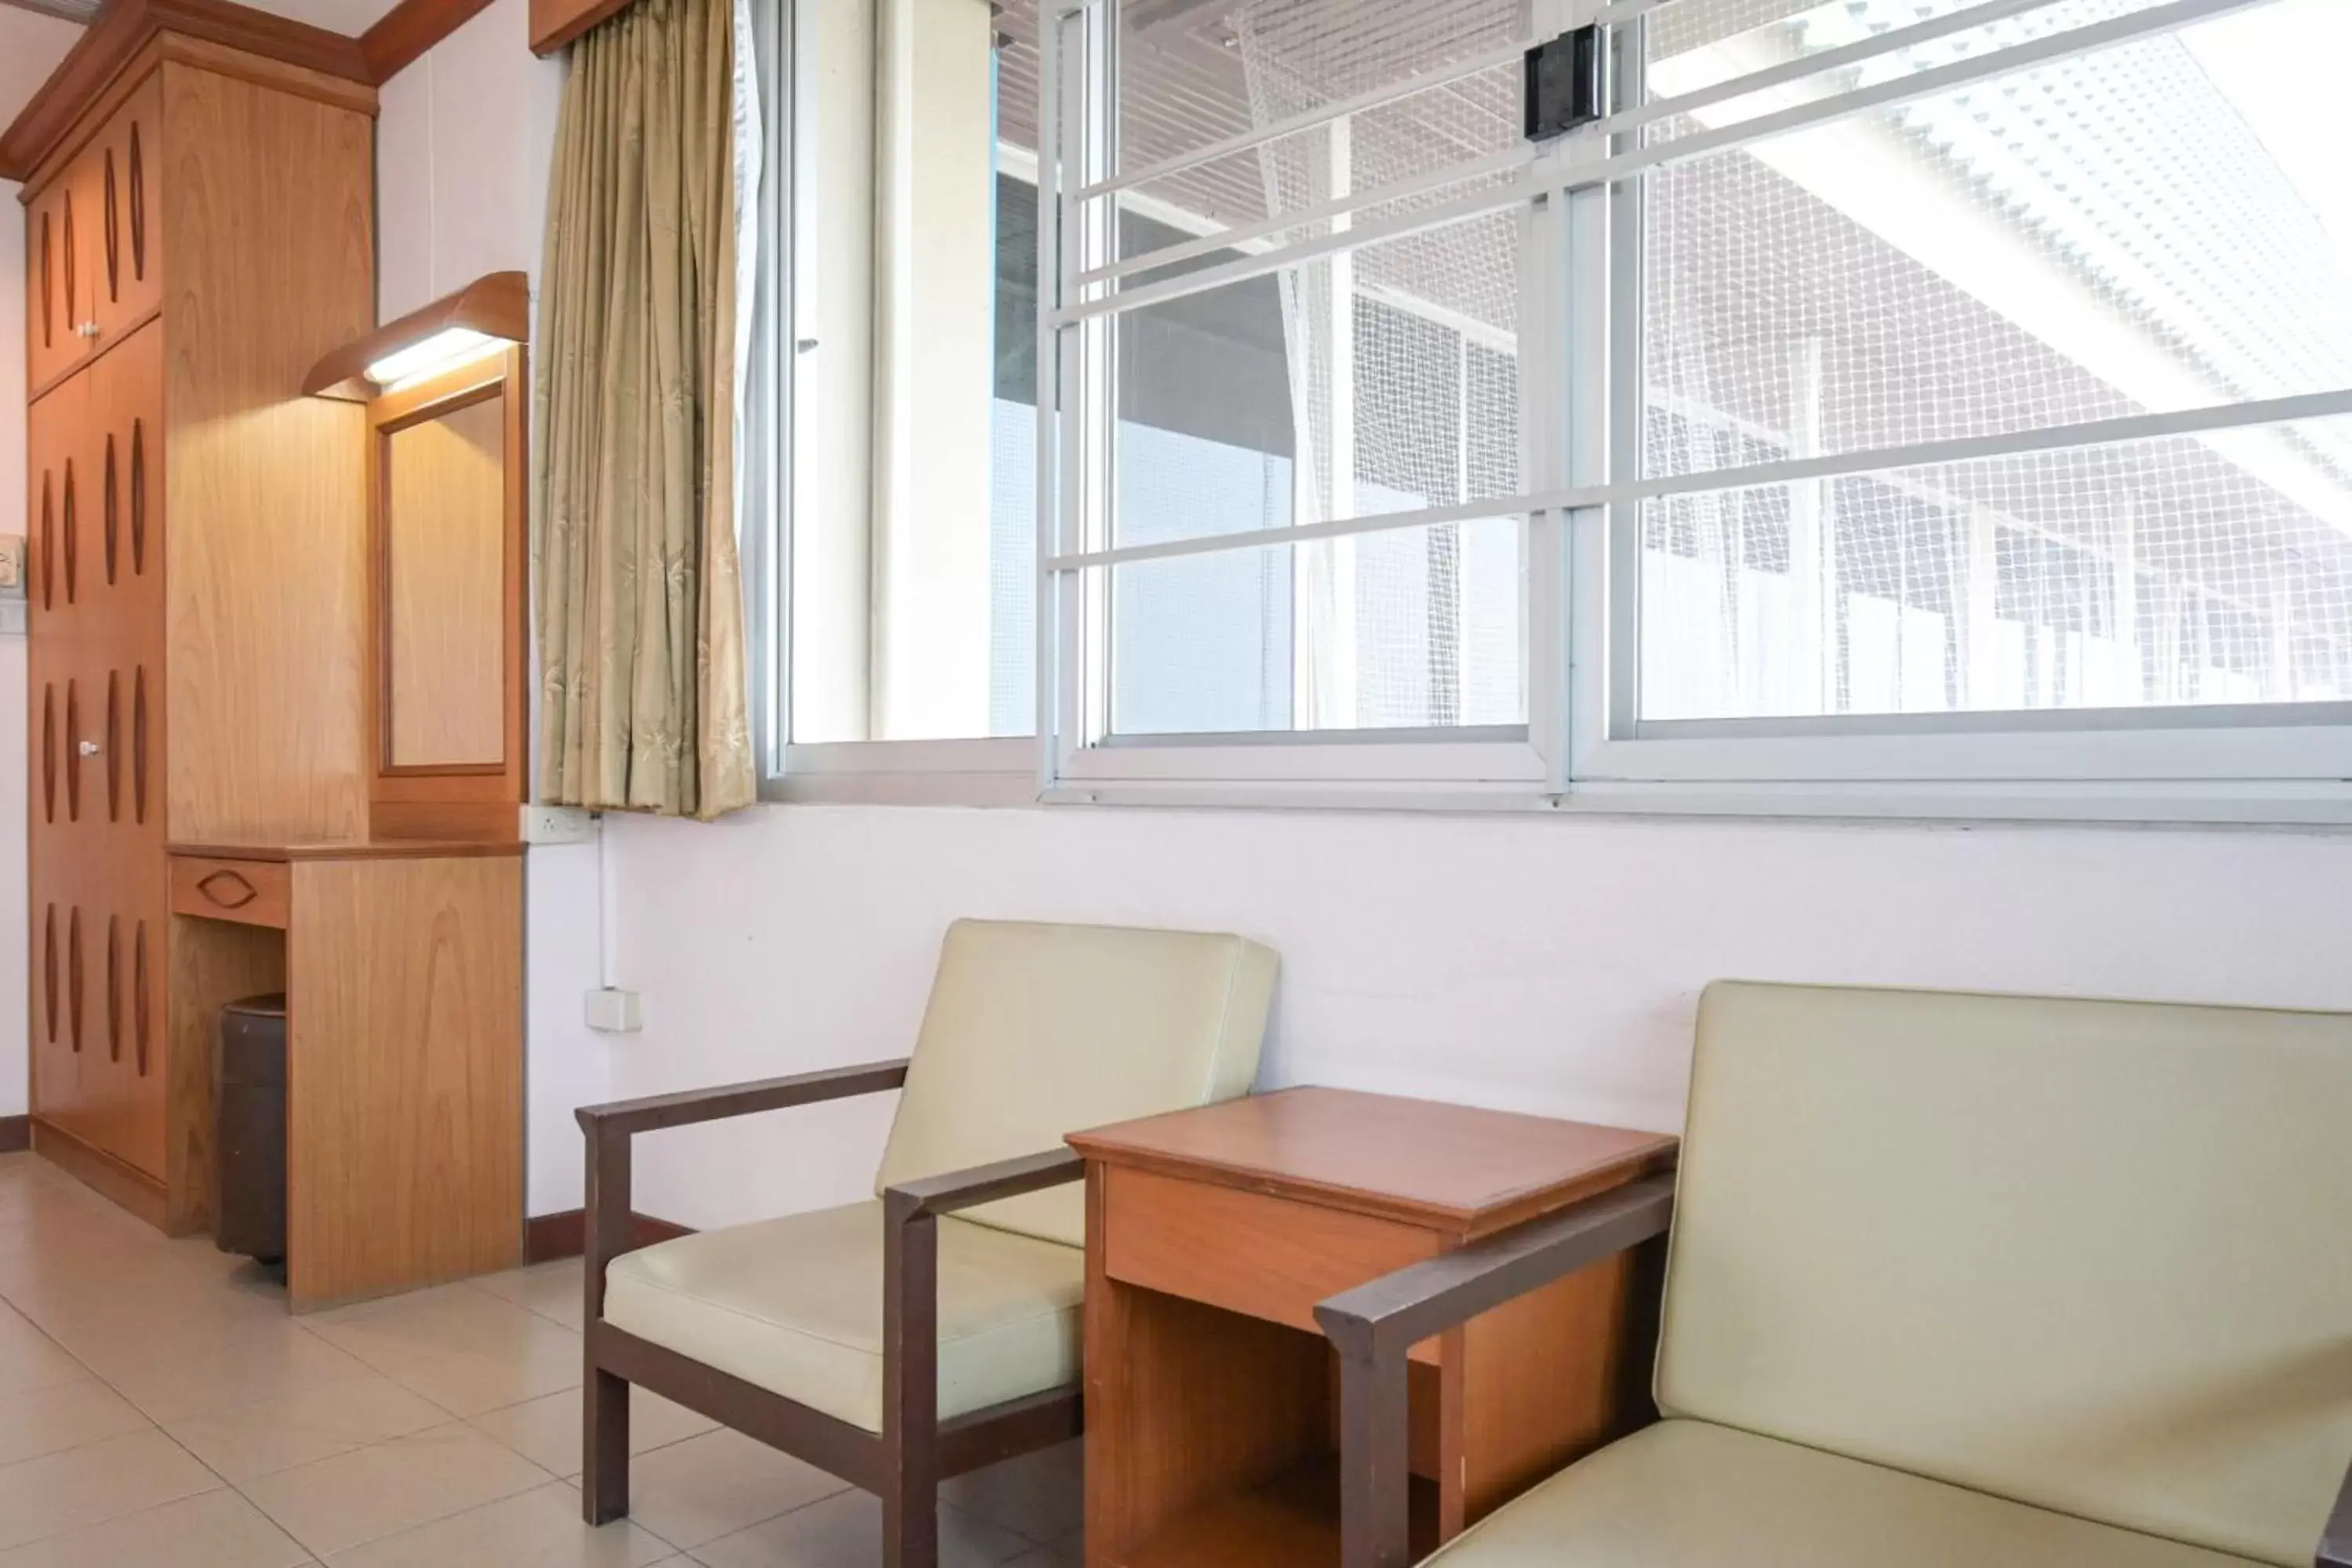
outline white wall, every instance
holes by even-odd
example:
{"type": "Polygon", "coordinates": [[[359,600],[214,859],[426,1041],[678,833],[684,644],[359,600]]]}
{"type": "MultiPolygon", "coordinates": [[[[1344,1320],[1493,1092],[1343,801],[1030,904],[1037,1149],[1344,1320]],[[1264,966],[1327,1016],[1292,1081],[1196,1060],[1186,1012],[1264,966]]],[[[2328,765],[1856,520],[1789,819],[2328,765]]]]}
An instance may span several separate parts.
{"type": "MultiPolygon", "coordinates": [[[[942,928],[957,915],[1081,920],[1240,931],[1275,945],[1284,961],[1265,1083],[1325,1082],[1664,1129],[1679,1125],[1696,995],[1712,977],[1930,985],[2352,1009],[2352,837],[2059,828],[1937,828],[1693,821],[1476,819],[1353,814],[764,806],[716,826],[628,821],[614,828],[625,980],[646,993],[646,1028],[614,1062],[614,1089],[630,1095],[899,1055],[911,1044],[942,928]]],[[[640,1209],[700,1226],[859,1196],[876,1167],[887,1106],[877,1102],[665,1133],[643,1143],[635,1178],[640,1209]]]]}

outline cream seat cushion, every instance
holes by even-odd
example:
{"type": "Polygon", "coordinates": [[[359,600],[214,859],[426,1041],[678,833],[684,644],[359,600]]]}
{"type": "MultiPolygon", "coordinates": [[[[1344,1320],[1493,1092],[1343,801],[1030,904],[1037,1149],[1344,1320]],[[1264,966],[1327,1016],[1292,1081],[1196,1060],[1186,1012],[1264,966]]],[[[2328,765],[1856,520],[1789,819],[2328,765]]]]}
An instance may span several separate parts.
{"type": "MultiPolygon", "coordinates": [[[[608,1265],[604,1319],[622,1330],[868,1431],[883,1430],[883,1215],[880,1202],[870,1202],[692,1235],[624,1255],[608,1265]]],[[[948,1217],[938,1222],[940,1335],[939,1413],[945,1419],[1074,1383],[1078,1375],[1084,1258],[1081,1250],[948,1217]]]]}
{"type": "Polygon", "coordinates": [[[1432,1568],[2243,1568],[2245,1560],[2074,1518],[1787,1443],[1696,1421],[1672,1420],[1654,1426],[1573,1466],[1465,1534],[1429,1561],[1432,1568]]]}

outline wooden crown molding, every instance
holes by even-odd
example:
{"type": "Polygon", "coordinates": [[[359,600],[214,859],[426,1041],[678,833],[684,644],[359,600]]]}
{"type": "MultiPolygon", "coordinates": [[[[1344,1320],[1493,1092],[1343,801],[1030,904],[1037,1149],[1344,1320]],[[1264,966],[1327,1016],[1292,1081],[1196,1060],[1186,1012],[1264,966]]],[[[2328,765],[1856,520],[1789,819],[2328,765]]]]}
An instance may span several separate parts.
{"type": "Polygon", "coordinates": [[[485,8],[490,0],[401,0],[357,40],[375,86],[382,86],[485,8]]]}
{"type": "Polygon", "coordinates": [[[529,342],[529,290],[527,276],[519,270],[491,273],[328,353],[311,371],[303,383],[303,394],[363,402],[376,398],[379,389],[364,374],[368,366],[393,352],[450,328],[466,328],[520,343],[529,342]]]}
{"type": "Polygon", "coordinates": [[[91,102],[152,43],[166,33],[228,48],[372,89],[376,84],[357,39],[223,0],[109,0],[93,23],[0,138],[0,178],[26,181],[73,132],[91,102]]]}
{"type": "Polygon", "coordinates": [[[626,8],[634,0],[530,0],[530,47],[536,55],[548,56],[563,48],[585,32],[626,8]]]}

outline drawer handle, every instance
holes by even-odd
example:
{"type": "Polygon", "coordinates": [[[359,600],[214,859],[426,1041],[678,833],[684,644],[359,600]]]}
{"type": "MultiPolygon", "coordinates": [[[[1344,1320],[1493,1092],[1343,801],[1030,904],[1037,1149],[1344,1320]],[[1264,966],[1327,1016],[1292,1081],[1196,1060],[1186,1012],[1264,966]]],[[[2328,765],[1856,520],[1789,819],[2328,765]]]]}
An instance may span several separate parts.
{"type": "Polygon", "coordinates": [[[143,281],[145,248],[145,216],[143,166],[139,123],[134,120],[131,124],[128,156],[128,181],[131,207],[130,226],[134,279],[143,281]]]}
{"type": "Polygon", "coordinates": [[[82,1048],[83,979],[84,969],[79,910],[76,905],[69,913],[68,956],[68,1000],[70,1042],[73,1052],[79,1054],[82,1048]]]}
{"type": "Polygon", "coordinates": [[[108,676],[107,704],[104,749],[107,780],[108,820],[111,823],[120,821],[120,750],[121,713],[119,671],[110,670],[108,676]]]}
{"type": "Polygon", "coordinates": [[[134,670],[132,710],[132,772],[135,822],[143,825],[147,820],[148,779],[148,702],[143,664],[134,670]]]}
{"type": "Polygon", "coordinates": [[[119,500],[117,449],[114,435],[110,431],[105,438],[102,479],[102,529],[104,568],[108,586],[115,585],[117,579],[119,500]]]}
{"type": "Polygon", "coordinates": [[[121,1023],[119,1004],[121,966],[119,917],[110,915],[108,921],[106,980],[107,1000],[107,1029],[110,1062],[121,1061],[121,1023]]]}
{"type": "Polygon", "coordinates": [[[55,1045],[58,1036],[58,965],[55,913],[55,906],[53,901],[46,906],[44,926],[44,1010],[47,1043],[55,1045]]]}
{"type": "Polygon", "coordinates": [[[146,926],[143,920],[136,922],[133,949],[133,1035],[136,1072],[142,1078],[147,1075],[149,1060],[150,1012],[146,926]]]}
{"type": "Polygon", "coordinates": [[[257,889],[247,878],[234,870],[220,868],[208,873],[195,884],[196,889],[216,907],[227,910],[239,909],[254,901],[259,896],[257,889]]]}
{"type": "Polygon", "coordinates": [[[119,300],[119,249],[118,194],[114,152],[110,146],[103,153],[103,195],[105,205],[103,232],[110,303],[119,300]]]}

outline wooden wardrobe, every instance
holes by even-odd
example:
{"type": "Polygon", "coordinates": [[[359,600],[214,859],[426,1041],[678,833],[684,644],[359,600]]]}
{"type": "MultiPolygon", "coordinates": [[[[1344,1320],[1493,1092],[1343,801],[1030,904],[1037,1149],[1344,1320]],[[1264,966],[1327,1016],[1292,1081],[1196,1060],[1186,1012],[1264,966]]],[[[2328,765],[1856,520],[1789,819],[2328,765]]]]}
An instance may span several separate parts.
{"type": "Polygon", "coordinates": [[[373,326],[373,86],[172,26],[169,16],[118,3],[8,133],[26,179],[32,1104],[35,1146],[142,1215],[176,1232],[208,1224],[212,1091],[208,1016],[227,991],[267,988],[269,973],[218,973],[217,949],[176,939],[165,846],[169,840],[327,840],[366,837],[369,758],[362,738],[365,565],[362,409],[299,395],[301,376],[323,353],[373,326]]]}

